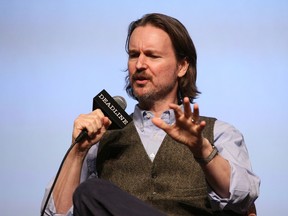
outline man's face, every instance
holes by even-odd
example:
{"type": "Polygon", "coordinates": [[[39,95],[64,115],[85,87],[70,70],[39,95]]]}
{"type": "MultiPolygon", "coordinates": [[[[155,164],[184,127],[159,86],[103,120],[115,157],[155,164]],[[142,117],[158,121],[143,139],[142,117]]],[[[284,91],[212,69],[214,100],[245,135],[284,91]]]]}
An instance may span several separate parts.
{"type": "Polygon", "coordinates": [[[141,100],[165,100],[168,102],[175,102],[178,85],[177,78],[185,74],[186,70],[183,73],[183,64],[178,64],[175,55],[171,40],[166,32],[160,29],[150,25],[137,27],[133,32],[130,38],[129,47],[129,57],[128,64],[129,78],[134,94],[141,103],[141,100]]]}

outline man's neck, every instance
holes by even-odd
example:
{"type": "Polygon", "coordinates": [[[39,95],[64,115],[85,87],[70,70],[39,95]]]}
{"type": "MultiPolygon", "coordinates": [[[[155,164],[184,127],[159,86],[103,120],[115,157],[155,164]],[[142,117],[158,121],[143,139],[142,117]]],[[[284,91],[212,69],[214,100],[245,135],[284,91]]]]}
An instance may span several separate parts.
{"type": "Polygon", "coordinates": [[[176,102],[174,100],[170,100],[166,99],[167,100],[159,100],[152,103],[154,104],[149,104],[149,105],[145,103],[140,103],[140,101],[138,105],[141,109],[145,110],[150,111],[154,114],[155,117],[159,117],[163,114],[162,113],[170,109],[169,104],[174,103],[176,102]]]}

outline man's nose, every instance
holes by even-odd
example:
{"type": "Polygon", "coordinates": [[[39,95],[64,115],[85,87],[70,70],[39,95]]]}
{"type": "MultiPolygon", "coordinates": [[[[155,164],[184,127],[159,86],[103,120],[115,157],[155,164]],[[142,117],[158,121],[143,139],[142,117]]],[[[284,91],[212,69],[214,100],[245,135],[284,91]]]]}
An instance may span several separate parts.
{"type": "Polygon", "coordinates": [[[146,55],[140,54],[137,60],[136,65],[137,70],[139,70],[146,69],[147,67],[147,60],[145,56],[146,55]]]}

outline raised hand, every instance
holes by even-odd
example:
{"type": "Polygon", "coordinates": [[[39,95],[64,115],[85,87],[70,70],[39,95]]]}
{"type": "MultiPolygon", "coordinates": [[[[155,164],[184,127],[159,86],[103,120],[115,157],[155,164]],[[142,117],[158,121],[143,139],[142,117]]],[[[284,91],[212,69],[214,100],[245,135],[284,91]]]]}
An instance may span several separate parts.
{"type": "Polygon", "coordinates": [[[176,120],[174,124],[170,125],[165,122],[159,118],[153,118],[152,121],[156,126],[162,129],[170,136],[175,140],[183,144],[188,146],[194,154],[200,153],[201,149],[208,146],[209,142],[202,137],[202,132],[206,125],[205,121],[200,121],[199,112],[199,106],[195,103],[193,107],[193,112],[192,112],[189,100],[186,96],[183,101],[184,110],[182,110],[180,106],[176,104],[169,104],[170,108],[174,110],[176,120]]]}

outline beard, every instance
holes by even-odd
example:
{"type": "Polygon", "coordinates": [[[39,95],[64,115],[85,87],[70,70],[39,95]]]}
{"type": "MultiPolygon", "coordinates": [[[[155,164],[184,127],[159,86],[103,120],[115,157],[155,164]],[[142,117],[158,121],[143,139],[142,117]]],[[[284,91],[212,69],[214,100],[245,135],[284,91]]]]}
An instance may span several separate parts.
{"type": "Polygon", "coordinates": [[[142,93],[139,93],[133,89],[133,93],[137,99],[139,103],[139,106],[143,109],[148,109],[152,107],[157,101],[165,100],[169,94],[174,91],[175,87],[176,84],[177,86],[177,80],[174,82],[169,83],[171,84],[167,84],[160,86],[158,86],[157,89],[153,88],[144,87],[142,88],[146,88],[144,92],[142,89],[142,93]]]}

